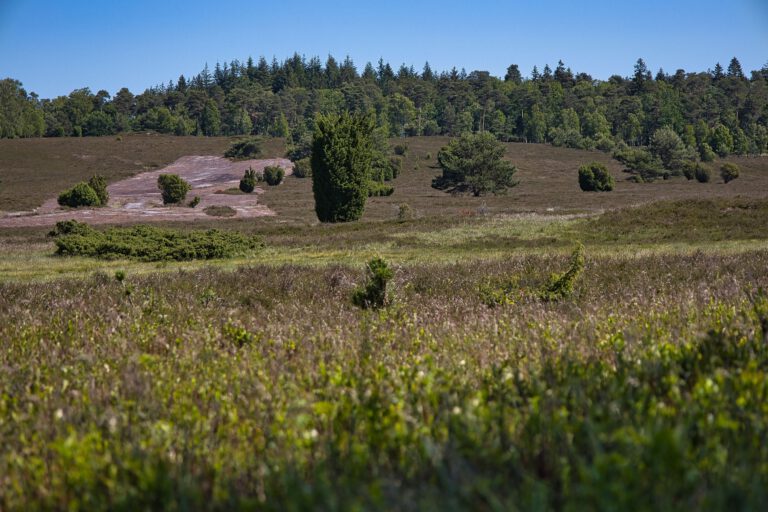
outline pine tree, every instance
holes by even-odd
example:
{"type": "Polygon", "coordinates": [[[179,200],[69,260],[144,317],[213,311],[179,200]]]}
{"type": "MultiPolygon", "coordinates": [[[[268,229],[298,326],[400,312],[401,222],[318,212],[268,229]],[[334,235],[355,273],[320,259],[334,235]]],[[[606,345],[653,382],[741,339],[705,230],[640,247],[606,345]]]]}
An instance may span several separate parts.
{"type": "Polygon", "coordinates": [[[731,60],[727,70],[727,76],[741,79],[745,78],[741,65],[737,58],[733,57],[731,60]]]}

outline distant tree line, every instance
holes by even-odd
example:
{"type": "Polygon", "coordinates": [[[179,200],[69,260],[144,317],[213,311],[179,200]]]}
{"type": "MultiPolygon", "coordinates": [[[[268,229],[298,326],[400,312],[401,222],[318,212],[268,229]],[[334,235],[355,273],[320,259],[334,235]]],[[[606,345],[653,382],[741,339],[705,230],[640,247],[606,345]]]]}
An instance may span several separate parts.
{"type": "Polygon", "coordinates": [[[752,154],[765,152],[768,145],[768,65],[747,75],[735,57],[725,69],[719,64],[707,72],[690,72],[680,69],[669,75],[661,69],[653,76],[642,59],[638,59],[632,76],[596,80],[586,73],[574,73],[561,60],[554,69],[534,67],[529,76],[524,78],[517,65],[510,65],[503,79],[491,76],[489,72],[456,70],[435,73],[427,62],[420,73],[404,64],[396,71],[381,59],[375,67],[369,62],[360,73],[350,57],[340,62],[330,55],[324,64],[316,57],[308,59],[296,54],[282,62],[250,59],[216,65],[212,73],[207,65],[197,76],[180,78],[135,95],[124,87],[113,96],[105,91],[75,90],[69,95],[46,100],[25,92],[20,82],[8,78],[0,83],[0,137],[67,136],[110,135],[118,132],[147,130],[180,135],[264,135],[292,137],[297,142],[314,131],[316,114],[338,114],[345,111],[372,114],[376,125],[391,136],[430,135],[459,135],[466,132],[488,132],[505,141],[546,142],[569,147],[610,150],[619,141],[631,146],[647,146],[658,129],[669,126],[689,147],[703,153],[708,147],[720,154],[752,154]]]}

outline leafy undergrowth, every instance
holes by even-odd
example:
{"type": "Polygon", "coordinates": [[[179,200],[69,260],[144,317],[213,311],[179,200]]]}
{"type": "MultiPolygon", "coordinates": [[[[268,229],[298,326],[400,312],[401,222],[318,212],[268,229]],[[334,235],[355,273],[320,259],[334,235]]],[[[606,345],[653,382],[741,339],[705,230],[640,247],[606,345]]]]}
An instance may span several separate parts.
{"type": "Polygon", "coordinates": [[[105,259],[133,259],[143,261],[184,261],[202,259],[228,258],[256,251],[264,246],[260,238],[253,236],[246,236],[239,233],[212,229],[203,231],[185,231],[142,225],[126,228],[113,228],[99,231],[83,223],[72,220],[57,223],[55,229],[50,233],[57,248],[56,254],[63,256],[84,256],[105,259]]]}
{"type": "Polygon", "coordinates": [[[229,272],[210,270],[143,276],[98,274],[88,280],[60,280],[48,283],[0,284],[0,504],[1,510],[99,510],[188,509],[221,510],[377,509],[632,510],[765,509],[768,485],[768,298],[757,290],[768,287],[768,251],[733,255],[709,255],[587,258],[573,295],[557,302],[527,301],[488,309],[476,292],[484,278],[517,275],[523,287],[568,267],[568,257],[526,256],[497,261],[399,267],[391,282],[397,305],[380,311],[360,310],[348,298],[363,276],[362,269],[257,266],[229,272]]]}

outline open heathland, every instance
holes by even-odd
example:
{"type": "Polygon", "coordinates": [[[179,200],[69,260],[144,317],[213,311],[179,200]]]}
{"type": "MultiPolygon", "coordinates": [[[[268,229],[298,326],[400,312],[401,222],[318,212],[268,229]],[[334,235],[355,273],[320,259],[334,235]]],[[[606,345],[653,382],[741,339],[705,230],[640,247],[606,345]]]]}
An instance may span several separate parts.
{"type": "MultiPolygon", "coordinates": [[[[246,219],[209,213],[191,222],[157,222],[154,227],[94,226],[85,234],[109,253],[109,261],[85,255],[58,255],[49,226],[21,226],[0,231],[0,510],[126,510],[149,509],[238,510],[362,509],[369,510],[637,510],[764,509],[768,504],[768,413],[768,169],[765,158],[736,158],[741,176],[727,185],[717,178],[704,185],[681,177],[647,183],[631,182],[619,163],[602,153],[532,144],[507,143],[506,150],[520,183],[501,196],[452,195],[429,186],[440,173],[435,157],[448,138],[409,138],[393,196],[369,198],[361,222],[317,224],[310,179],[290,176],[258,197],[277,215],[246,219]],[[143,237],[152,246],[168,233],[183,246],[211,228],[238,235],[230,240],[257,244],[200,262],[110,252],[117,237],[143,237]],[[616,181],[612,192],[581,192],[578,180],[579,165],[603,162],[616,181]]],[[[61,184],[68,187],[96,172],[91,169],[61,184]]],[[[20,180],[8,185],[18,192],[33,187],[20,180]]],[[[227,188],[222,196],[248,196],[227,188]]],[[[123,142],[90,138],[106,146],[123,142]]]]}

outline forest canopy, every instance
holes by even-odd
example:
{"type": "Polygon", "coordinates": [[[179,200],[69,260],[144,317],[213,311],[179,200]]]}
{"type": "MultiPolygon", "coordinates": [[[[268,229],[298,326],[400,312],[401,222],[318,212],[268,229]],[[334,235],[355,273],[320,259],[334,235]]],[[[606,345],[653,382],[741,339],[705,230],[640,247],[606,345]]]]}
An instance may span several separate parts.
{"type": "Polygon", "coordinates": [[[502,79],[484,71],[453,70],[436,73],[427,62],[421,71],[404,65],[396,70],[380,59],[377,66],[367,63],[361,72],[349,57],[340,62],[330,55],[323,64],[317,56],[309,59],[296,54],[282,62],[250,59],[216,65],[212,72],[207,65],[200,73],[148,89],[136,95],[124,87],[112,96],[106,91],[92,92],[86,88],[49,100],[27,93],[20,82],[9,78],[0,82],[0,137],[69,136],[109,135],[127,131],[151,131],[181,135],[264,135],[292,138],[295,142],[313,132],[316,114],[338,114],[345,111],[374,114],[376,124],[391,136],[444,135],[456,136],[466,132],[490,132],[502,141],[547,142],[568,147],[609,150],[622,141],[630,146],[649,145],[656,130],[669,126],[686,145],[703,153],[713,150],[720,155],[765,153],[768,145],[768,65],[747,75],[734,57],[725,69],[718,63],[712,71],[690,72],[680,69],[670,74],[660,69],[654,76],[641,58],[637,60],[632,77],[613,76],[600,81],[583,72],[574,72],[560,60],[554,70],[548,65],[533,68],[528,78],[512,63],[502,79]]]}

